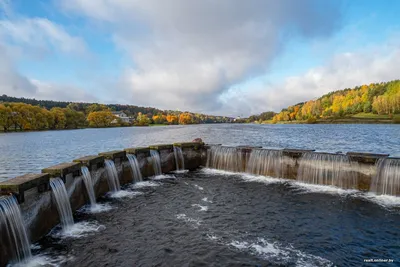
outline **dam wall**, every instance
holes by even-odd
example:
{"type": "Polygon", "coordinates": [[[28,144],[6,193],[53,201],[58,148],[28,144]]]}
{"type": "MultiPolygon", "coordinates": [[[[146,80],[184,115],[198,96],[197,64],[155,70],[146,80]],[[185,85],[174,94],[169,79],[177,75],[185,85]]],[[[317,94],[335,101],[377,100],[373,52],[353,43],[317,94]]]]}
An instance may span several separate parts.
{"type": "MultiPolygon", "coordinates": [[[[108,174],[105,168],[105,160],[112,160],[116,167],[119,181],[122,186],[133,182],[133,174],[126,154],[132,154],[136,156],[143,179],[147,180],[154,176],[153,165],[150,155],[150,150],[157,150],[160,156],[162,173],[169,173],[175,171],[176,166],[173,146],[181,147],[185,166],[189,170],[194,170],[200,167],[202,160],[204,148],[204,142],[187,142],[183,143],[152,145],[148,147],[133,147],[122,150],[101,152],[97,155],[92,155],[75,159],[71,162],[67,162],[44,168],[40,174],[28,174],[10,179],[0,183],[0,198],[12,195],[17,198],[24,221],[27,233],[31,243],[35,242],[45,235],[60,222],[60,218],[54,197],[49,185],[50,179],[58,177],[64,181],[73,212],[89,202],[89,197],[82,176],[81,167],[86,166],[90,172],[96,198],[107,194],[110,190],[107,178],[108,174]]],[[[13,247],[11,238],[7,233],[5,220],[0,217],[0,266],[6,266],[9,260],[13,258],[13,247]]]]}

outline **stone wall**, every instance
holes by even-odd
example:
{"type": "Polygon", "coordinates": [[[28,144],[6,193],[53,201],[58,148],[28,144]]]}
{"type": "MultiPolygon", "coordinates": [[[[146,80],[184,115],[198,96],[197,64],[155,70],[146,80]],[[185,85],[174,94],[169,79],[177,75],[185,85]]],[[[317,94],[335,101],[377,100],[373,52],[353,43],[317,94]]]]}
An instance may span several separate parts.
{"type": "MultiPolygon", "coordinates": [[[[106,159],[114,161],[118,174],[121,186],[132,182],[133,178],[128,159],[127,161],[126,154],[135,154],[139,163],[143,179],[148,179],[154,175],[150,154],[150,149],[159,151],[163,173],[167,173],[175,171],[176,167],[173,146],[178,146],[182,148],[186,169],[194,170],[200,167],[203,155],[204,144],[197,142],[191,142],[187,143],[181,143],[157,145],[146,147],[142,147],[128,148],[124,150],[103,152],[93,156],[88,156],[73,160],[73,162],[63,163],[43,169],[41,174],[30,174],[8,180],[0,183],[0,195],[6,195],[13,194],[18,200],[31,242],[35,242],[47,233],[60,222],[58,213],[49,184],[49,179],[55,177],[59,177],[64,181],[70,200],[72,210],[75,211],[90,201],[81,175],[81,166],[87,166],[92,176],[96,198],[105,194],[109,191],[107,179],[107,173],[104,167],[104,160],[106,159]]],[[[10,250],[10,246],[5,244],[9,242],[6,231],[0,217],[0,241],[2,245],[0,249],[0,266],[6,266],[11,256],[10,250]]]]}

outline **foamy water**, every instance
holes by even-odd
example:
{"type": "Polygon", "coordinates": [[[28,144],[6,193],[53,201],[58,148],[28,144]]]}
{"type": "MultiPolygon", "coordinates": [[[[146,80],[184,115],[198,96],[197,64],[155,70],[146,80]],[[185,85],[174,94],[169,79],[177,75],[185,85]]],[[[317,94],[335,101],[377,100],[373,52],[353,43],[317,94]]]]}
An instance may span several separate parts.
{"type": "Polygon", "coordinates": [[[285,246],[281,245],[276,242],[269,242],[263,238],[259,238],[253,242],[247,241],[239,241],[235,240],[227,244],[239,250],[244,251],[256,255],[274,263],[279,264],[293,264],[293,263],[297,266],[333,266],[333,263],[328,260],[321,257],[305,253],[290,246],[285,246]]]}
{"type": "Polygon", "coordinates": [[[191,218],[189,217],[185,214],[177,214],[176,217],[178,219],[186,222],[196,227],[200,226],[202,221],[203,220],[191,218]]]}
{"type": "Polygon", "coordinates": [[[204,190],[204,188],[196,184],[195,183],[194,187],[202,191],[204,190]]]}
{"type": "Polygon", "coordinates": [[[145,194],[142,192],[132,191],[122,190],[118,190],[120,191],[113,192],[109,192],[107,196],[111,198],[119,199],[122,198],[133,198],[137,196],[145,194]]]}
{"type": "Polygon", "coordinates": [[[151,178],[152,180],[156,180],[171,179],[175,179],[177,178],[173,175],[169,175],[163,174],[162,175],[158,175],[151,178]]]}
{"type": "Polygon", "coordinates": [[[52,255],[52,256],[44,254],[40,254],[34,256],[24,263],[20,263],[12,265],[8,265],[14,267],[39,267],[43,266],[50,267],[56,267],[60,266],[65,263],[73,261],[74,258],[70,256],[56,256],[52,255]]]}
{"type": "Polygon", "coordinates": [[[203,203],[204,202],[213,203],[212,201],[207,198],[209,197],[206,197],[202,198],[203,203]]]}
{"type": "Polygon", "coordinates": [[[96,222],[92,221],[93,222],[84,221],[82,222],[78,222],[64,230],[58,230],[53,233],[51,233],[52,236],[58,238],[81,238],[89,235],[94,233],[102,231],[106,229],[106,227],[96,222]]]}
{"type": "Polygon", "coordinates": [[[155,187],[160,186],[160,183],[149,181],[143,181],[141,182],[137,182],[131,185],[130,188],[133,189],[139,189],[149,187],[155,187]]]}
{"type": "Polygon", "coordinates": [[[196,207],[201,209],[198,211],[208,211],[208,206],[203,206],[199,204],[192,204],[192,207],[196,207]]]}
{"type": "Polygon", "coordinates": [[[84,206],[80,209],[78,211],[83,213],[92,214],[100,213],[110,211],[113,207],[109,204],[107,203],[101,204],[98,203],[94,205],[86,205],[84,206]]]}

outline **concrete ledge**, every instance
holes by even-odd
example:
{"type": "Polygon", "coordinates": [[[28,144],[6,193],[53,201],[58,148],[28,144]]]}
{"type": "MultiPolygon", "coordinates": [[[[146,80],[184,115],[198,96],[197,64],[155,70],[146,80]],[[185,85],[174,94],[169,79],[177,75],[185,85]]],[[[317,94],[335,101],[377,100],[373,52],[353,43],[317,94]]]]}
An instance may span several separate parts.
{"type": "Polygon", "coordinates": [[[92,155],[88,156],[87,156],[72,160],[74,161],[72,162],[77,162],[83,164],[81,165],[87,166],[92,172],[92,170],[96,170],[104,166],[104,156],[92,155]]]}
{"type": "Polygon", "coordinates": [[[181,143],[174,143],[173,146],[180,147],[183,149],[184,148],[189,148],[198,149],[203,147],[204,145],[204,143],[202,142],[185,142],[181,143]]]}
{"type": "Polygon", "coordinates": [[[288,149],[286,148],[281,151],[283,151],[283,155],[288,156],[294,158],[300,158],[304,153],[313,152],[316,150],[296,149],[288,149]]]}
{"type": "Polygon", "coordinates": [[[146,154],[150,155],[149,154],[150,152],[150,148],[148,147],[135,147],[131,148],[127,148],[123,150],[127,152],[126,153],[130,154],[134,154],[136,155],[141,153],[146,154]]]}
{"type": "Polygon", "coordinates": [[[19,203],[23,203],[25,200],[25,192],[33,188],[37,188],[38,192],[43,192],[49,190],[49,180],[50,176],[47,172],[42,174],[28,174],[11,179],[0,183],[0,194],[4,195],[5,194],[9,194],[11,193],[15,195],[19,203]]]}
{"type": "Polygon", "coordinates": [[[56,165],[43,169],[42,168],[42,173],[46,173],[50,174],[51,177],[62,177],[65,183],[65,178],[68,174],[72,174],[74,176],[79,176],[80,174],[80,170],[81,164],[77,162],[72,162],[68,163],[63,163],[56,165]]]}
{"type": "Polygon", "coordinates": [[[160,144],[156,145],[152,145],[148,147],[152,150],[159,150],[157,151],[164,150],[172,150],[173,148],[173,144],[160,144]]]}
{"type": "Polygon", "coordinates": [[[125,159],[126,157],[126,151],[122,150],[115,150],[113,151],[103,152],[99,153],[100,156],[104,156],[104,158],[114,160],[119,158],[120,159],[125,159]]]}
{"type": "Polygon", "coordinates": [[[369,153],[351,152],[347,152],[346,155],[350,157],[351,160],[356,161],[360,163],[374,164],[381,158],[385,158],[389,156],[389,154],[381,154],[369,153]]]}

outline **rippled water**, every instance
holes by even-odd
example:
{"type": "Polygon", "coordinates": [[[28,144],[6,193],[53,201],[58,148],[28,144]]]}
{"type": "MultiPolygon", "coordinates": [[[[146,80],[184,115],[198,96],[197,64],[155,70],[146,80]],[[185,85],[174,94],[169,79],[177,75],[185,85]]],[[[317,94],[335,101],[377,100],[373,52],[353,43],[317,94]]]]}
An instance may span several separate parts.
{"type": "Polygon", "coordinates": [[[40,258],[41,254],[51,259],[60,258],[64,266],[364,266],[364,259],[392,259],[398,263],[400,256],[400,198],[391,198],[394,202],[384,202],[355,191],[337,189],[332,187],[308,185],[270,178],[237,174],[228,174],[224,172],[205,169],[194,173],[177,174],[177,179],[164,179],[157,182],[144,182],[130,189],[141,193],[132,198],[104,199],[100,202],[110,202],[114,209],[107,212],[91,214],[80,213],[76,214],[76,221],[98,222],[103,228],[84,237],[60,237],[55,234],[45,237],[37,244],[34,253],[40,258]]]}
{"type": "Polygon", "coordinates": [[[389,153],[396,156],[400,156],[400,125],[294,125],[208,124],[202,125],[151,127],[139,127],[58,131],[52,131],[21,133],[0,133],[0,180],[10,178],[30,172],[39,172],[42,168],[62,162],[68,162],[75,158],[110,150],[161,143],[166,143],[184,141],[190,141],[200,136],[206,143],[219,143],[227,145],[254,145],[272,148],[302,148],[333,152],[342,151],[372,152],[389,153]]]}

